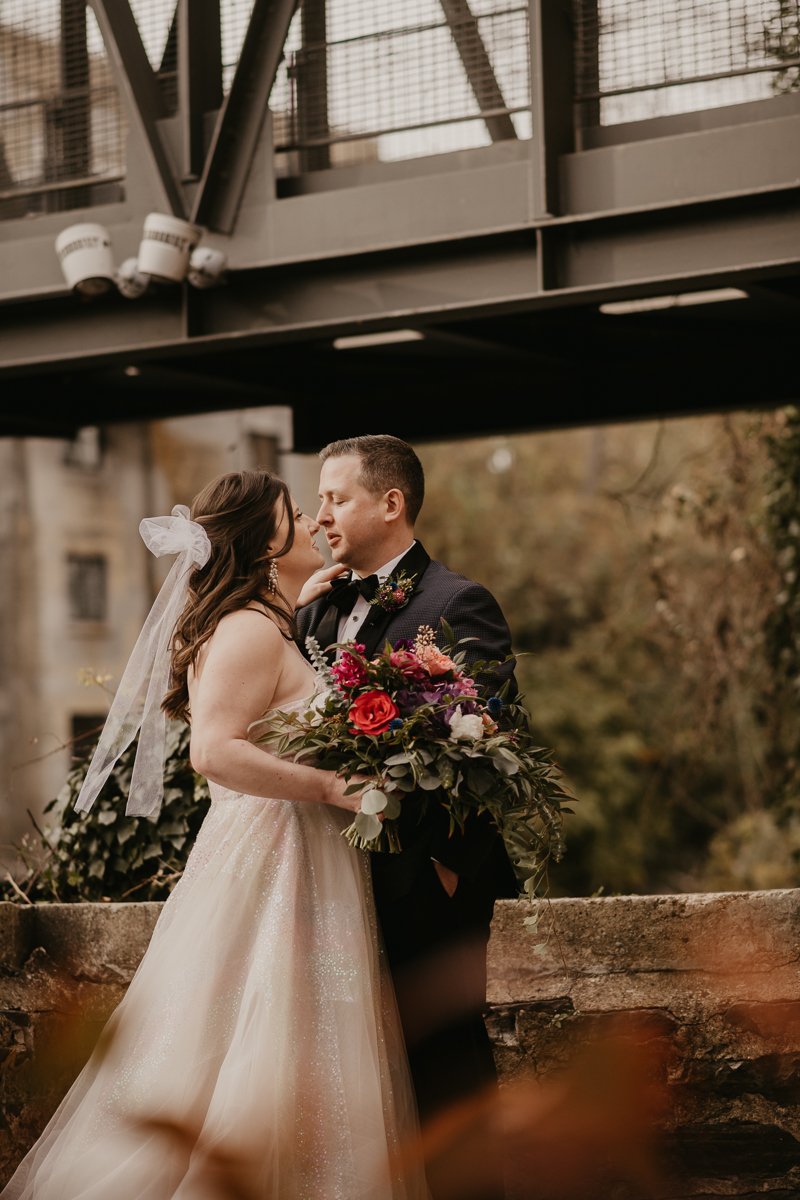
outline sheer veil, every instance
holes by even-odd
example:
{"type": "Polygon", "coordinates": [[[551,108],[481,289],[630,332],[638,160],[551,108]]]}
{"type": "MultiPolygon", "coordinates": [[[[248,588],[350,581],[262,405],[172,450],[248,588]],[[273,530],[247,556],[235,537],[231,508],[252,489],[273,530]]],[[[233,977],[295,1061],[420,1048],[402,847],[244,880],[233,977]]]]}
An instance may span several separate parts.
{"type": "Polygon", "coordinates": [[[175,628],[184,606],[191,572],[207,563],[211,553],[211,543],[203,526],[189,519],[189,509],[184,505],[175,505],[170,516],[145,519],[140,523],[140,533],[148,549],[158,557],[168,554],[178,554],[147,618],[122,677],[75,807],[77,811],[89,811],[117,760],[141,730],[126,809],[127,815],[148,816],[158,813],[163,797],[163,768],[166,732],[166,716],[160,708],[169,683],[171,645],[175,628]]]}

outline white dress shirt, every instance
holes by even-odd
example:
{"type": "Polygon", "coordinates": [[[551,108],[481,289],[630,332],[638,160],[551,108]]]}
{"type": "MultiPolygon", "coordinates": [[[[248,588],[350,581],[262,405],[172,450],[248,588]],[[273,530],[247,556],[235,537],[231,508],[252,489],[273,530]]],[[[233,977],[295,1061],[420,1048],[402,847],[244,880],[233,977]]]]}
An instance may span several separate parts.
{"type": "MultiPolygon", "coordinates": [[[[340,616],[337,633],[337,641],[355,640],[358,631],[368,615],[372,606],[363,596],[359,595],[352,611],[349,615],[344,613],[340,616]]],[[[383,583],[391,574],[416,542],[414,541],[398,555],[373,573],[378,576],[379,583],[383,583]]],[[[342,652],[338,651],[337,657],[342,652]]]]}

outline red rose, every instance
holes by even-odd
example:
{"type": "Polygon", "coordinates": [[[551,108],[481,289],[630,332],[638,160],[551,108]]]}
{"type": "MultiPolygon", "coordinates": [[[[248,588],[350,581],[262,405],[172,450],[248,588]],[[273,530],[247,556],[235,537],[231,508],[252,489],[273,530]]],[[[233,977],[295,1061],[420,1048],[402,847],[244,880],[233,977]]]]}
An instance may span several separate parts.
{"type": "Polygon", "coordinates": [[[358,697],[349,710],[349,717],[356,729],[352,732],[359,732],[372,735],[376,735],[387,729],[391,720],[399,716],[399,710],[387,693],[381,690],[375,690],[358,697]]]}

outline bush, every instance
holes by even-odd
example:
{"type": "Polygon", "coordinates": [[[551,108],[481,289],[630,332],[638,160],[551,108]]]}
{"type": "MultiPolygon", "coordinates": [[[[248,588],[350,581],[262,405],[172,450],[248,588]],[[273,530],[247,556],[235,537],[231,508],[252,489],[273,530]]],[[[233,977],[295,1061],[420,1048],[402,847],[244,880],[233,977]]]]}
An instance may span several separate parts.
{"type": "Polygon", "coordinates": [[[25,873],[13,883],[3,885],[2,898],[21,901],[24,895],[33,901],[165,900],[179,878],[211,801],[206,780],[194,772],[189,761],[189,727],[182,722],[170,721],[167,728],[163,806],[156,817],[129,817],[125,812],[138,739],[120,757],[89,814],[73,810],[89,764],[81,761],[72,768],[58,797],[46,808],[55,824],[41,831],[38,845],[25,838],[20,853],[25,873]]]}

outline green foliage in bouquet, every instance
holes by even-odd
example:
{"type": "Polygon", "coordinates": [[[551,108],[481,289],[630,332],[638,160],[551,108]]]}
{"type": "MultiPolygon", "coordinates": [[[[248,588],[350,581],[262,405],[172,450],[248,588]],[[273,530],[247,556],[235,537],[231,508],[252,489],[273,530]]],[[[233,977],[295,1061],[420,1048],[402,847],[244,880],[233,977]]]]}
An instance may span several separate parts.
{"type": "Polygon", "coordinates": [[[189,758],[189,727],[182,722],[168,721],[167,730],[163,805],[157,817],[128,817],[125,812],[138,739],[120,756],[90,813],[75,813],[74,808],[89,762],[77,763],[70,772],[59,795],[46,808],[54,827],[45,826],[38,846],[26,838],[19,854],[26,868],[24,876],[2,886],[2,899],[39,901],[160,900],[167,897],[180,876],[210,802],[207,782],[193,771],[189,758]]]}
{"type": "MultiPolygon", "coordinates": [[[[441,621],[448,647],[438,650],[431,630],[422,629],[415,643],[389,645],[370,662],[353,643],[343,643],[341,660],[330,666],[312,637],[306,643],[323,685],[304,714],[275,712],[265,716],[260,741],[293,760],[310,758],[318,768],[337,771],[348,780],[358,773],[376,781],[362,792],[361,810],[344,833],[351,845],[374,851],[402,851],[398,826],[405,796],[424,809],[430,804],[443,805],[449,817],[451,834],[476,814],[487,812],[501,831],[527,894],[536,895],[551,859],[558,862],[563,852],[562,824],[567,796],[551,751],[534,743],[519,695],[509,700],[509,681],[494,696],[482,696],[470,676],[495,670],[503,664],[479,661],[469,665],[445,620],[441,621]]],[[[355,783],[347,791],[356,792],[361,785],[355,783]]]]}

